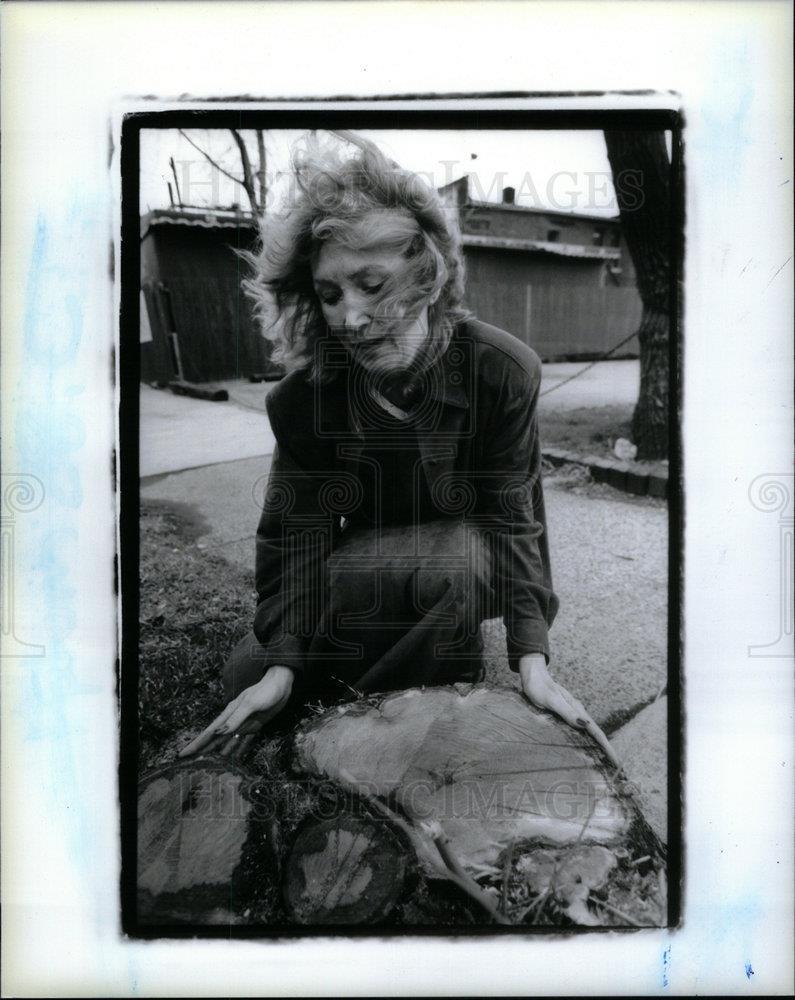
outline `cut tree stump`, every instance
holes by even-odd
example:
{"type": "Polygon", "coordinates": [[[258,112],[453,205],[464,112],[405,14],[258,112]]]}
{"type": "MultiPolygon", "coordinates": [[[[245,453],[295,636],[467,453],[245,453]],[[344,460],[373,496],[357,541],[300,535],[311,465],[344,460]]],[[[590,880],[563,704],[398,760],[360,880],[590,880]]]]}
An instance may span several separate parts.
{"type": "Polygon", "coordinates": [[[414,689],[339,707],[299,728],[296,738],[296,763],[304,772],[332,779],[364,796],[385,801],[407,819],[415,849],[425,871],[439,877],[439,836],[446,837],[452,854],[471,876],[495,869],[505,848],[514,841],[556,846],[576,843],[622,845],[637,814],[631,801],[621,794],[598,747],[586,736],[552,716],[535,710],[519,693],[482,686],[460,686],[414,689]]]}
{"type": "Polygon", "coordinates": [[[138,807],[138,867],[137,878],[139,919],[146,923],[240,923],[240,899],[246,849],[252,836],[255,807],[250,796],[252,777],[237,765],[222,758],[200,759],[168,764],[145,776],[139,784],[138,807]]]}
{"type": "Polygon", "coordinates": [[[386,824],[352,816],[342,816],[334,819],[307,822],[300,830],[292,846],[287,862],[284,884],[284,898],[292,917],[299,923],[307,925],[372,925],[381,922],[394,908],[402,892],[407,866],[406,852],[386,824]]]}

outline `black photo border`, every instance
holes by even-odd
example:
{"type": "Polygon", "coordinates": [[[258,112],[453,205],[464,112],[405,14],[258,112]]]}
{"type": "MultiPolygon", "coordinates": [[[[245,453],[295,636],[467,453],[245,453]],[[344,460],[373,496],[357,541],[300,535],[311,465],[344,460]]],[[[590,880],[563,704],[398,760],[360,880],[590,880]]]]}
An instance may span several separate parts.
{"type": "MultiPolygon", "coordinates": [[[[582,929],[514,927],[408,928],[335,928],[331,927],[164,925],[141,924],[137,919],[138,654],[139,630],[139,384],[140,380],[139,301],[140,273],[139,205],[140,131],[146,129],[237,128],[241,129],[524,130],[669,130],[672,135],[670,227],[671,253],[669,367],[668,622],[667,666],[668,816],[668,928],[681,927],[684,871],[683,844],[683,804],[684,724],[682,702],[684,489],[682,458],[682,299],[685,235],[684,112],[667,108],[517,109],[466,107],[441,109],[420,106],[432,101],[554,100],[593,99],[595,105],[606,96],[631,101],[634,96],[653,97],[647,93],[607,95],[595,92],[573,94],[499,93],[323,99],[330,107],[301,107],[321,100],[290,101],[292,108],[234,108],[235,101],[251,102],[252,98],[226,98],[211,102],[227,108],[144,110],[124,114],[121,121],[121,190],[118,453],[115,468],[120,515],[116,578],[120,592],[121,642],[116,672],[120,716],[118,770],[121,841],[121,920],[123,933],[133,938],[201,938],[402,937],[420,936],[455,937],[583,933],[582,929]],[[377,107],[379,101],[401,101],[401,108],[377,107]]],[[[598,933],[623,929],[594,928],[598,933]]]]}

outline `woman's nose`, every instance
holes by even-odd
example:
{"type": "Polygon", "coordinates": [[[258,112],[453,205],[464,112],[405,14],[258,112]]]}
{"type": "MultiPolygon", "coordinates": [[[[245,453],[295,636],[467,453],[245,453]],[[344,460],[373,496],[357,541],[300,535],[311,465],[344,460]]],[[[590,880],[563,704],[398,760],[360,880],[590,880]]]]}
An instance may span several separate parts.
{"type": "Polygon", "coordinates": [[[345,301],[344,306],[344,321],[345,325],[348,329],[357,330],[368,325],[370,321],[370,317],[365,307],[365,304],[357,298],[353,298],[345,301]]]}

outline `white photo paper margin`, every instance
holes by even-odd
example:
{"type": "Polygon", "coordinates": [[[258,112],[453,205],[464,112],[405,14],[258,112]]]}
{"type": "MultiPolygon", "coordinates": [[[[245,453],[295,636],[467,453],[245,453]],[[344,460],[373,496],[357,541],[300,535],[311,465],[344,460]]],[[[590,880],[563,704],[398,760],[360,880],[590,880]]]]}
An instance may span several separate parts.
{"type": "Polygon", "coordinates": [[[765,654],[787,627],[781,595],[788,566],[774,496],[792,496],[792,144],[791,7],[790,3],[592,2],[565,3],[318,3],[290,4],[10,3],[3,7],[2,326],[4,532],[13,537],[13,562],[3,580],[14,619],[4,625],[2,675],[3,993],[16,996],[183,995],[543,994],[786,993],[792,991],[792,782],[792,657],[765,654]],[[277,941],[129,940],[120,934],[118,805],[117,604],[113,584],[118,502],[111,479],[118,394],[115,378],[118,299],[110,268],[119,226],[118,125],[122,111],[144,106],[141,97],[312,96],[506,92],[564,93],[640,91],[674,94],[685,115],[686,233],[684,316],[685,643],[684,648],[685,881],[682,929],[540,937],[341,939],[277,941]],[[6,521],[6,484],[16,490],[15,524],[6,521]]]}

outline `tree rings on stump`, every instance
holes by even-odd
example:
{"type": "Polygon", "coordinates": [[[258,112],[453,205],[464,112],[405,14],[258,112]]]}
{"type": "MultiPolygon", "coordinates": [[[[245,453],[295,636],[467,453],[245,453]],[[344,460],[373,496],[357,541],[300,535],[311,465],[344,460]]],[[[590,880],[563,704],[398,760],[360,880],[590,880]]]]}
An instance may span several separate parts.
{"type": "Polygon", "coordinates": [[[590,738],[551,715],[536,710],[517,692],[480,686],[455,686],[411,690],[341,706],[301,727],[296,738],[297,763],[305,772],[334,779],[352,790],[387,801],[402,813],[414,831],[414,847],[429,874],[438,874],[438,852],[429,831],[440,830],[463,867],[474,875],[497,865],[502,851],[512,842],[529,841],[556,846],[582,842],[620,846],[636,813],[633,806],[622,794],[598,746],[590,738]]]}
{"type": "Polygon", "coordinates": [[[147,923],[180,922],[204,924],[241,922],[239,916],[244,856],[252,830],[254,804],[249,795],[251,776],[239,766],[222,758],[206,759],[199,758],[164,766],[142,778],[139,784],[138,805],[137,883],[139,920],[147,923]]]}
{"type": "Polygon", "coordinates": [[[406,851],[386,822],[344,815],[333,819],[307,822],[299,831],[290,851],[284,877],[284,898],[291,915],[298,923],[306,925],[370,925],[379,923],[389,915],[401,894],[406,873],[406,851]]]}

